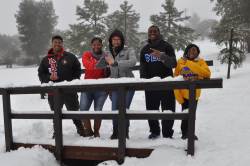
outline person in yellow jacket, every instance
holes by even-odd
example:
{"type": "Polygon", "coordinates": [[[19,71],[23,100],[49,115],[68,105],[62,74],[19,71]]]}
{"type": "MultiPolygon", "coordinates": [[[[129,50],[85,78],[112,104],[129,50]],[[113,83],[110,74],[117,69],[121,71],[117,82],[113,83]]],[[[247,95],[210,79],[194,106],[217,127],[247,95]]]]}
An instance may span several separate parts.
{"type": "MultiPolygon", "coordinates": [[[[174,76],[183,76],[184,80],[193,80],[210,78],[211,74],[210,70],[204,59],[203,59],[199,57],[200,51],[199,47],[198,46],[194,44],[190,44],[185,49],[183,57],[178,60],[177,65],[174,72],[174,76]]],[[[182,105],[182,111],[188,109],[189,107],[189,91],[186,89],[175,89],[174,92],[177,102],[182,105]]],[[[188,121],[186,120],[182,120],[181,127],[182,135],[181,139],[187,139],[188,121]]],[[[196,91],[196,107],[200,96],[202,90],[198,89],[196,91]]],[[[197,136],[195,136],[196,141],[197,140],[197,136]]]]}

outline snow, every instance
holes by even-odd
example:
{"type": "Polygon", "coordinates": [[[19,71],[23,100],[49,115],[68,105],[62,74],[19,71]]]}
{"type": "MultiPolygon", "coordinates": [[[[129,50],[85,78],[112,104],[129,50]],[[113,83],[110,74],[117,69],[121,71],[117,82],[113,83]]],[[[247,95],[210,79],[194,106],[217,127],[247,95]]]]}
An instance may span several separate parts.
{"type": "MultiPolygon", "coordinates": [[[[195,143],[195,157],[187,156],[185,150],[188,142],[181,139],[180,126],[180,121],[175,121],[173,139],[167,139],[161,138],[152,141],[147,139],[149,132],[148,124],[146,120],[131,121],[130,132],[130,138],[127,142],[127,147],[144,148],[153,148],[155,149],[149,157],[144,159],[131,158],[126,157],[123,166],[149,166],[153,165],[162,166],[209,166],[213,165],[228,166],[245,166],[250,164],[250,127],[249,123],[250,115],[249,111],[250,83],[250,58],[248,58],[242,68],[236,70],[232,70],[231,79],[227,80],[226,77],[227,66],[219,63],[216,59],[216,55],[219,51],[219,48],[209,41],[199,41],[195,42],[200,46],[202,55],[207,60],[214,60],[214,66],[211,67],[212,73],[212,77],[223,77],[223,89],[207,89],[202,91],[202,96],[199,102],[197,110],[196,135],[200,138],[195,143]]],[[[30,149],[21,148],[16,151],[5,153],[3,115],[0,114],[0,166],[30,165],[33,166],[47,165],[51,166],[58,165],[55,160],[52,154],[38,146],[30,149]]],[[[54,140],[51,139],[52,133],[52,120],[13,120],[13,134],[15,142],[32,143],[44,143],[54,145],[54,140]]],[[[117,147],[118,143],[116,140],[109,140],[112,130],[111,120],[104,120],[100,130],[101,138],[83,138],[78,136],[71,120],[63,120],[63,127],[64,145],[71,145],[117,147]]],[[[22,68],[18,68],[10,69],[0,68],[0,87],[14,87],[18,85],[40,85],[39,81],[37,77],[37,68],[22,68]]],[[[46,100],[41,100],[40,95],[16,95],[11,97],[12,110],[16,113],[33,111],[50,113],[48,104],[46,100]]],[[[131,110],[145,110],[144,92],[136,92],[131,106],[131,110]]],[[[107,161],[98,165],[100,166],[119,166],[115,161],[107,161]]],[[[104,110],[110,110],[111,106],[111,102],[108,98],[104,106],[104,110]]],[[[2,112],[2,98],[0,95],[0,112],[2,112]]],[[[177,104],[176,112],[180,112],[180,105],[177,104]]],[[[178,56],[183,55],[179,51],[178,56]]],[[[135,73],[138,79],[138,72],[135,73]]],[[[93,79],[90,82],[96,83],[93,79]]]]}
{"type": "Polygon", "coordinates": [[[32,148],[19,148],[18,150],[9,152],[10,153],[4,153],[0,155],[0,162],[2,166],[8,166],[6,165],[13,166],[21,166],[25,165],[30,166],[59,166],[54,156],[47,150],[46,150],[39,146],[35,146],[32,148]]]}

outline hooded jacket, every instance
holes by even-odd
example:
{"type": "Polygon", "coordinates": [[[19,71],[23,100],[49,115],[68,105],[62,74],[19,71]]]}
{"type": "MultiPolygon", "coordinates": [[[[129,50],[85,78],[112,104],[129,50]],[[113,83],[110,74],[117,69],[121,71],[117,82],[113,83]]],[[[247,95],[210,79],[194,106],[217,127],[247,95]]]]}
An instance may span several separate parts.
{"type": "Polygon", "coordinates": [[[57,75],[59,79],[52,82],[71,81],[74,79],[80,79],[81,73],[81,67],[79,62],[75,55],[74,55],[71,53],[67,52],[62,49],[62,51],[57,54],[54,53],[52,48],[48,52],[47,56],[44,57],[41,62],[38,69],[38,75],[41,82],[42,83],[47,83],[53,80],[50,80],[50,78],[51,74],[55,74],[57,75]]]}
{"type": "Polygon", "coordinates": [[[130,77],[134,77],[133,73],[132,72],[132,67],[136,65],[136,60],[135,51],[123,45],[125,43],[123,34],[118,30],[116,30],[112,33],[111,34],[109,40],[109,46],[110,52],[108,56],[109,56],[114,59],[115,62],[114,65],[110,66],[110,76],[111,78],[130,77]],[[113,48],[112,45],[112,39],[115,35],[121,39],[121,46],[117,48],[113,48]]]}
{"type": "MultiPolygon", "coordinates": [[[[188,50],[195,45],[190,46],[190,44],[185,51],[183,57],[179,59],[177,63],[177,67],[175,68],[174,75],[175,77],[183,74],[182,73],[183,68],[189,68],[190,71],[197,76],[197,79],[201,79],[210,78],[211,74],[210,70],[204,59],[198,57],[200,52],[198,48],[198,55],[194,60],[188,59],[188,50]]],[[[184,103],[184,99],[189,99],[189,91],[186,89],[175,89],[174,92],[176,99],[180,104],[184,103]]],[[[198,100],[201,94],[201,90],[197,88],[196,93],[196,100],[198,100]]]]}
{"type": "Polygon", "coordinates": [[[140,77],[143,78],[149,79],[154,77],[158,77],[163,78],[170,76],[173,76],[173,72],[172,70],[176,65],[176,58],[174,50],[172,46],[168,43],[162,39],[161,38],[156,41],[152,42],[153,41],[148,40],[146,44],[142,49],[140,53],[140,77]],[[160,57],[161,58],[158,58],[150,54],[152,52],[151,48],[158,50],[162,53],[160,57]]]}

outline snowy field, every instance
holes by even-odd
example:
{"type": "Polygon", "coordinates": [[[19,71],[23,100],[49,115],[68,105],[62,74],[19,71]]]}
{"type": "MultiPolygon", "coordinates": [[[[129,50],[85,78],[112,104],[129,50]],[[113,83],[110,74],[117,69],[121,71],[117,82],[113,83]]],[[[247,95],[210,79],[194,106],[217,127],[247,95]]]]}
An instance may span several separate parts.
{"type": "MultiPolygon", "coordinates": [[[[187,156],[184,150],[188,142],[181,139],[180,126],[180,121],[175,121],[173,139],[166,139],[160,138],[156,140],[148,140],[149,129],[147,121],[131,121],[130,132],[130,138],[127,142],[128,147],[149,148],[155,148],[150,157],[145,159],[127,158],[125,160],[124,166],[150,166],[154,165],[161,166],[245,166],[250,164],[250,126],[249,124],[250,114],[248,105],[250,96],[250,58],[244,63],[243,67],[236,70],[232,70],[231,79],[227,81],[226,76],[227,65],[222,65],[215,59],[219,51],[218,47],[208,41],[200,41],[196,43],[200,46],[201,52],[201,56],[208,60],[214,60],[214,65],[211,69],[212,73],[212,77],[221,77],[224,79],[223,84],[223,89],[213,89],[203,90],[197,111],[196,134],[199,138],[195,145],[195,157],[187,156]]],[[[3,114],[0,113],[0,165],[5,166],[29,165],[30,166],[58,166],[57,162],[52,154],[38,146],[31,149],[20,148],[19,150],[7,153],[4,152],[5,148],[4,137],[3,114]]],[[[45,143],[54,144],[54,140],[51,139],[52,131],[52,120],[13,120],[13,134],[15,142],[34,143],[45,143]]],[[[64,120],[63,125],[64,145],[101,146],[117,147],[118,142],[113,140],[109,140],[112,130],[111,121],[104,120],[100,130],[101,138],[90,139],[78,136],[71,120],[64,120]]],[[[37,75],[37,68],[33,67],[27,68],[17,67],[13,69],[7,69],[0,66],[0,87],[27,84],[40,85],[37,75]]],[[[17,112],[24,111],[42,111],[49,110],[47,100],[41,100],[39,95],[17,95],[11,97],[12,110],[17,112]]],[[[144,92],[136,92],[131,107],[132,110],[145,110],[144,92]]],[[[106,165],[115,166],[118,164],[114,161],[107,161],[98,165],[102,166],[106,165]]],[[[103,110],[110,110],[111,106],[111,101],[107,99],[103,110]]],[[[2,111],[2,100],[0,96],[0,112],[2,111]]],[[[177,112],[180,112],[180,107],[177,103],[177,112]]],[[[180,57],[182,53],[178,52],[176,57],[180,57]]],[[[135,73],[138,78],[138,72],[135,73]]]]}

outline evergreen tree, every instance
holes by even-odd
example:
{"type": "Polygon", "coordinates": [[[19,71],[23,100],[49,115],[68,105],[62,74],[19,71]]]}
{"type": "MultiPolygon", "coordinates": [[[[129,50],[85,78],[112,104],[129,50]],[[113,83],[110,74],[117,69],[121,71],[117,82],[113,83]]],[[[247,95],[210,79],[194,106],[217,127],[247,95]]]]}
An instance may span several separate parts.
{"type": "Polygon", "coordinates": [[[241,28],[245,26],[244,16],[243,18],[242,16],[239,11],[240,11],[242,5],[241,1],[235,0],[227,0],[219,1],[217,0],[216,7],[215,5],[214,11],[215,9],[217,15],[221,16],[221,19],[218,25],[214,27],[212,32],[211,34],[211,38],[219,45],[223,45],[226,47],[222,49],[218,58],[219,59],[221,60],[221,63],[228,63],[229,55],[229,46],[231,35],[231,29],[234,29],[233,33],[233,37],[232,42],[233,40],[232,49],[232,63],[234,64],[234,68],[236,68],[240,66],[245,58],[245,56],[244,52],[246,49],[246,44],[247,32],[241,30],[241,28]]]}
{"type": "Polygon", "coordinates": [[[13,66],[11,65],[16,63],[16,60],[20,55],[21,50],[20,52],[18,37],[17,39],[15,36],[11,36],[3,35],[0,34],[0,64],[2,64],[6,65],[7,68],[11,68],[13,66]]]}
{"type": "Polygon", "coordinates": [[[250,5],[250,1],[248,0],[240,0],[241,4],[240,2],[241,6],[240,13],[243,18],[244,18],[245,28],[246,29],[247,29],[246,41],[248,52],[249,54],[250,52],[250,29],[249,31],[250,27],[250,11],[249,13],[250,5]]]}
{"type": "Polygon", "coordinates": [[[22,44],[22,48],[26,53],[28,58],[32,59],[33,63],[39,64],[40,60],[40,56],[44,55],[47,49],[53,30],[57,22],[57,17],[54,10],[52,1],[48,1],[44,0],[37,2],[34,0],[22,0],[22,1],[19,5],[19,10],[15,16],[20,37],[19,37],[22,44]]]}
{"type": "Polygon", "coordinates": [[[178,11],[176,7],[174,6],[175,0],[165,0],[165,4],[161,4],[164,10],[164,12],[160,12],[160,14],[158,15],[152,15],[150,18],[151,22],[155,25],[159,26],[162,36],[177,50],[184,50],[187,45],[197,38],[197,37],[194,32],[194,30],[188,27],[184,26],[183,25],[182,23],[190,18],[189,16],[182,16],[184,12],[185,11],[178,11]]]}
{"type": "Polygon", "coordinates": [[[76,14],[78,18],[79,23],[77,24],[70,25],[70,30],[65,33],[66,39],[67,45],[68,43],[68,48],[74,53],[78,55],[82,54],[83,51],[90,49],[90,41],[95,35],[104,39],[106,35],[104,20],[104,14],[107,13],[108,5],[102,0],[84,0],[84,3],[82,7],[78,6],[77,6],[76,10],[76,14]]]}
{"type": "Polygon", "coordinates": [[[193,13],[193,14],[187,22],[187,24],[186,25],[191,28],[195,30],[197,29],[201,21],[201,20],[197,13],[193,13]]]}
{"type": "Polygon", "coordinates": [[[111,14],[107,16],[106,20],[105,22],[108,29],[108,34],[110,34],[114,29],[118,29],[123,32],[126,42],[125,41],[126,45],[136,50],[137,53],[139,50],[138,42],[139,43],[140,42],[139,38],[139,34],[138,31],[139,25],[138,23],[140,19],[140,15],[133,10],[133,5],[131,5],[127,2],[129,1],[124,1],[120,6],[120,10],[117,10],[111,14]]]}
{"type": "Polygon", "coordinates": [[[202,20],[197,26],[195,30],[196,33],[199,34],[201,39],[203,39],[210,36],[211,33],[213,28],[218,24],[218,21],[213,19],[204,19],[206,20],[202,20]]]}

